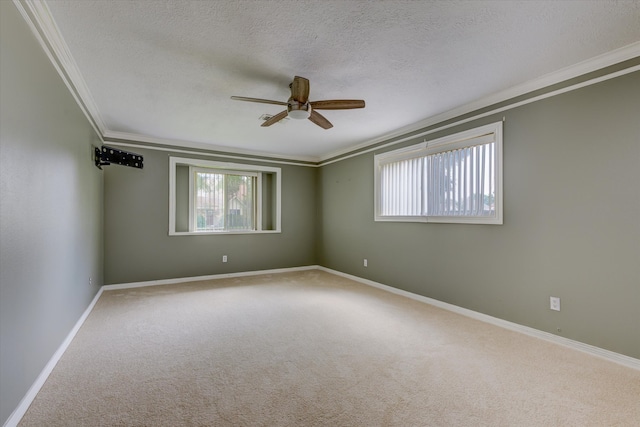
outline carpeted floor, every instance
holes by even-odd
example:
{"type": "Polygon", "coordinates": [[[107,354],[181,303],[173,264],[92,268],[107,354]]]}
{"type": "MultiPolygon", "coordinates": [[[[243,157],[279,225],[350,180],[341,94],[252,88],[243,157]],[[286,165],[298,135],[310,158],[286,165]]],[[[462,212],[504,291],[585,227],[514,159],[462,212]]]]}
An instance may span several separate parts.
{"type": "Polygon", "coordinates": [[[640,372],[538,339],[516,333],[320,271],[308,271],[104,292],[93,310],[23,418],[20,426],[634,426],[640,425],[640,372]]]}

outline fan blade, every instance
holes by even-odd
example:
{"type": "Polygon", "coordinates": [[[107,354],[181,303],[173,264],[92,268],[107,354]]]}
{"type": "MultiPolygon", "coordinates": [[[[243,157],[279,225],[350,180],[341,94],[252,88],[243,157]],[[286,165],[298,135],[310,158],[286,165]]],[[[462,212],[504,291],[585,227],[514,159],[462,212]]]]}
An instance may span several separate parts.
{"type": "Polygon", "coordinates": [[[311,121],[324,129],[329,129],[333,127],[333,125],[323,116],[319,113],[313,110],[312,109],[309,119],[311,121]]]}
{"type": "Polygon", "coordinates": [[[287,106],[286,102],[277,101],[264,99],[235,96],[231,96],[231,99],[236,100],[252,102],[262,103],[287,106]]]}
{"type": "Polygon", "coordinates": [[[261,126],[263,127],[267,127],[273,125],[273,124],[278,122],[288,115],[288,111],[286,110],[283,111],[273,116],[269,119],[264,122],[261,126]]]}
{"type": "Polygon", "coordinates": [[[324,100],[322,101],[314,101],[309,103],[313,109],[318,110],[318,109],[325,110],[353,109],[365,107],[365,100],[324,100]]]}
{"type": "Polygon", "coordinates": [[[291,95],[294,100],[302,104],[306,103],[308,100],[310,87],[308,79],[299,76],[295,76],[291,86],[291,95]]]}

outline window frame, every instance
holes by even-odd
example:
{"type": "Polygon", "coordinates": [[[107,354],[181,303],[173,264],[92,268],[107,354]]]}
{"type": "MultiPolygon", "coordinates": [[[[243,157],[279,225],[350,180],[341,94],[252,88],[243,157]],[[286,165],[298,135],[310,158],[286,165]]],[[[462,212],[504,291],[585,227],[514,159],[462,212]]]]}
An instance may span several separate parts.
{"type": "Polygon", "coordinates": [[[443,223],[484,224],[503,225],[503,123],[500,121],[453,134],[447,136],[374,155],[374,222],[410,222],[443,223]],[[490,142],[495,142],[494,158],[495,166],[495,215],[489,216],[465,216],[461,215],[449,216],[431,216],[425,215],[413,216],[381,215],[381,171],[383,166],[389,163],[415,158],[423,157],[473,146],[482,145],[490,142]]]}
{"type": "Polygon", "coordinates": [[[281,233],[281,168],[257,165],[215,161],[199,159],[169,156],[169,236],[198,235],[220,235],[243,234],[264,234],[281,233]],[[193,231],[193,190],[192,175],[195,170],[210,170],[220,173],[235,172],[248,175],[253,174],[257,175],[255,218],[256,230],[217,230],[193,231]],[[176,169],[178,165],[189,166],[189,193],[188,198],[189,208],[189,231],[176,231],[176,209],[177,205],[176,176],[176,169]],[[275,178],[275,193],[274,197],[275,211],[274,229],[262,230],[262,204],[263,200],[262,189],[262,179],[263,173],[273,174],[275,178]]]}

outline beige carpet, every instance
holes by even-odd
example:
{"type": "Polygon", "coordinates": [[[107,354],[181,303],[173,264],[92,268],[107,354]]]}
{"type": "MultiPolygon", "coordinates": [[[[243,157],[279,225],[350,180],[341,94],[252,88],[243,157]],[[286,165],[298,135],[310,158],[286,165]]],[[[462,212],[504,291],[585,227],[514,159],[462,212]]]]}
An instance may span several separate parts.
{"type": "Polygon", "coordinates": [[[95,307],[22,420],[21,426],[640,426],[640,372],[601,359],[474,320],[316,270],[301,272],[104,292],[95,307]]]}

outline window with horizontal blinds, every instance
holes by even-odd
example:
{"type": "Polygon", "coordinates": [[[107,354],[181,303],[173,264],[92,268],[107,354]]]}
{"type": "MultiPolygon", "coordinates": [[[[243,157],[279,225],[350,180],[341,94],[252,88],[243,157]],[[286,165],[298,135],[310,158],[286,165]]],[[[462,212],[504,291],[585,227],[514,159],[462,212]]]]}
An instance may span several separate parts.
{"type": "Polygon", "coordinates": [[[382,221],[458,222],[492,224],[502,224],[502,121],[493,124],[375,156],[376,178],[375,192],[376,208],[375,220],[382,221]]]}

